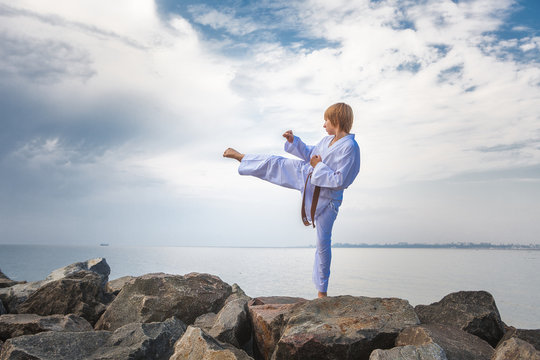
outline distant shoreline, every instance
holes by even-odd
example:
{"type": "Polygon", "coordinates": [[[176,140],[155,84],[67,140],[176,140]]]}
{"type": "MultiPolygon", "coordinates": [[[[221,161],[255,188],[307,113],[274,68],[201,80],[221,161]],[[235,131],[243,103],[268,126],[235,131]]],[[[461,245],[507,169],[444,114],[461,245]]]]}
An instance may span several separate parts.
{"type": "MultiPolygon", "coordinates": [[[[362,244],[340,243],[332,244],[332,248],[355,248],[378,249],[467,249],[490,250],[540,250],[540,245],[532,244],[528,245],[518,244],[502,244],[480,243],[455,243],[433,244],[399,242],[401,243],[374,244],[360,243],[362,244]]],[[[210,245],[206,246],[202,245],[197,246],[185,245],[172,246],[170,245],[156,246],[132,245],[132,246],[108,244],[105,246],[101,244],[88,244],[84,245],[78,244],[0,244],[0,246],[21,246],[64,247],[112,247],[117,248],[148,247],[167,248],[171,247],[178,248],[218,248],[259,249],[292,249],[315,248],[315,245],[295,246],[240,246],[210,245]]]]}

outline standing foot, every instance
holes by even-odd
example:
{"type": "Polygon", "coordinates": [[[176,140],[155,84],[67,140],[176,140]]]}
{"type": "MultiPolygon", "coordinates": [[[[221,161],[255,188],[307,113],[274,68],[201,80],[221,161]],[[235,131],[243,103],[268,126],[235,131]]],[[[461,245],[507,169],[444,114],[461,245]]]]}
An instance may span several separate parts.
{"type": "Polygon", "coordinates": [[[318,298],[322,298],[327,297],[327,292],[320,292],[319,290],[318,294],[318,298]]]}
{"type": "Polygon", "coordinates": [[[245,155],[240,153],[234,149],[230,148],[228,148],[228,150],[227,148],[223,154],[223,157],[235,159],[239,161],[241,161],[245,155]]]}

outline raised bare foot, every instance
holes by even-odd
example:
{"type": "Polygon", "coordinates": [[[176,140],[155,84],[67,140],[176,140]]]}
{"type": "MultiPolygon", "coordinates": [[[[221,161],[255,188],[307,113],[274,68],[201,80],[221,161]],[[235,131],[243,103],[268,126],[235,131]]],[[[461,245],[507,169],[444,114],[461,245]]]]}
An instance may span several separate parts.
{"type": "Polygon", "coordinates": [[[240,153],[234,149],[230,148],[228,148],[228,150],[227,148],[223,154],[223,157],[237,159],[235,160],[241,161],[245,155],[240,153]]]}
{"type": "Polygon", "coordinates": [[[318,292],[318,298],[328,297],[327,296],[327,292],[318,292]]]}

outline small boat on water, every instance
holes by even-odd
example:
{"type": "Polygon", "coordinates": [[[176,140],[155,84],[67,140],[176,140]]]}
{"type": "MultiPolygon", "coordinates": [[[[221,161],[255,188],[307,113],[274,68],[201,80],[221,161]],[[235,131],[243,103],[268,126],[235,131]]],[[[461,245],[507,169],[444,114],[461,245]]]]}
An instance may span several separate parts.
{"type": "Polygon", "coordinates": [[[101,243],[100,246],[109,246],[109,244],[107,243],[101,243]]]}

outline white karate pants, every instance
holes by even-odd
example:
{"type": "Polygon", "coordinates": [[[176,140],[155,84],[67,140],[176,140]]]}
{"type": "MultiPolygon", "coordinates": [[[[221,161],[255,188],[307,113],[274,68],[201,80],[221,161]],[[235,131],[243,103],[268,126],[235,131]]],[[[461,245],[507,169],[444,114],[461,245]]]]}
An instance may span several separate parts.
{"type": "MultiPolygon", "coordinates": [[[[277,156],[267,155],[256,155],[246,154],[240,163],[238,171],[240,175],[251,175],[270,182],[277,185],[298,190],[303,193],[307,175],[312,171],[311,166],[305,161],[277,156]]],[[[317,233],[317,241],[312,279],[317,290],[321,292],[327,292],[330,273],[331,253],[331,237],[333,224],[337,216],[339,204],[332,201],[327,202],[320,199],[318,208],[315,216],[315,220],[317,233]]],[[[306,195],[306,214],[310,213],[313,186],[308,188],[306,195]]]]}

